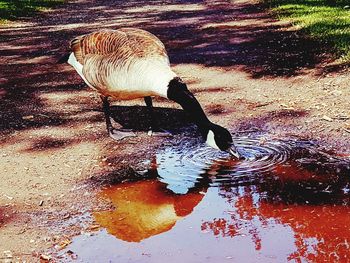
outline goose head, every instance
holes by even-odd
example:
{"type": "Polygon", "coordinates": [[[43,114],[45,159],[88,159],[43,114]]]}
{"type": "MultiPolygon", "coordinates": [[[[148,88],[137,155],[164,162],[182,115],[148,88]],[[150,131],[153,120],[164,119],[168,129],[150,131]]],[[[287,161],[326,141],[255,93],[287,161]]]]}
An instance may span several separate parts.
{"type": "Polygon", "coordinates": [[[229,131],[226,129],[218,125],[211,123],[207,128],[205,132],[207,136],[203,135],[206,139],[206,144],[216,149],[230,153],[230,154],[238,159],[240,158],[240,155],[233,143],[232,137],[229,131]]]}
{"type": "Polygon", "coordinates": [[[193,94],[188,90],[186,85],[180,78],[176,77],[171,80],[168,85],[167,93],[167,97],[172,100],[180,104],[185,111],[187,112],[191,119],[198,127],[203,137],[208,145],[216,149],[228,152],[233,156],[239,159],[240,157],[238,152],[233,143],[232,136],[228,130],[220,126],[213,123],[208,119],[203,110],[201,106],[193,94]]]}

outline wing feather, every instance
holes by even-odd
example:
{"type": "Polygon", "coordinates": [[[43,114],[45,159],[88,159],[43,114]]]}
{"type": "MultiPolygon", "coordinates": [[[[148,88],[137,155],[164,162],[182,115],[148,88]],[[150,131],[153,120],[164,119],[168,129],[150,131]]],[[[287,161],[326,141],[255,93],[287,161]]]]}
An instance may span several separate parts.
{"type": "Polygon", "coordinates": [[[165,48],[163,44],[156,36],[144,30],[131,28],[122,28],[117,30],[104,30],[77,37],[71,41],[71,48],[78,62],[84,65],[85,59],[93,55],[112,56],[119,59],[123,59],[135,57],[140,58],[152,56],[167,56],[165,48]]]}

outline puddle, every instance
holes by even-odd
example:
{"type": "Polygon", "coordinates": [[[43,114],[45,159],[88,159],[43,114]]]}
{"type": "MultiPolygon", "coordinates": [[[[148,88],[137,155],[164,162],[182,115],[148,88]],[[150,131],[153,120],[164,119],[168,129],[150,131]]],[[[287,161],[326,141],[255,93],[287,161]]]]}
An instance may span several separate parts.
{"type": "Polygon", "coordinates": [[[149,180],[125,183],[108,187],[101,191],[98,198],[110,201],[117,209],[109,211],[96,212],[92,215],[101,228],[90,236],[83,235],[75,237],[68,249],[77,255],[77,262],[177,262],[181,259],[185,262],[331,262],[350,262],[350,187],[350,159],[334,157],[319,150],[310,142],[296,141],[271,141],[260,138],[255,139],[241,137],[235,142],[246,159],[239,161],[230,159],[227,155],[203,146],[184,141],[175,146],[164,149],[150,163],[149,180]]]}

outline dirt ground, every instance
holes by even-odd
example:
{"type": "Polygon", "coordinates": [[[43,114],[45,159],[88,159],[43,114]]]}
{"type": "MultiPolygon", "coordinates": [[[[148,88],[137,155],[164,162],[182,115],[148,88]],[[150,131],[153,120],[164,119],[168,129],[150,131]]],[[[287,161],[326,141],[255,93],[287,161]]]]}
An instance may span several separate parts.
{"type": "MultiPolygon", "coordinates": [[[[114,178],[121,180],[145,168],[144,160],[150,160],[159,147],[169,142],[168,138],[151,137],[147,135],[147,114],[142,100],[114,103],[113,117],[120,125],[138,130],[138,137],[116,142],[107,137],[99,96],[85,86],[79,77],[69,65],[55,63],[67,50],[69,40],[75,36],[102,28],[139,27],[154,33],[165,43],[174,69],[187,83],[204,108],[211,120],[230,129],[232,133],[261,132],[278,138],[295,137],[315,140],[320,146],[342,156],[350,156],[350,100],[349,81],[350,73],[347,66],[336,64],[330,55],[330,49],[306,37],[290,24],[276,20],[263,6],[252,1],[198,1],[124,1],[106,0],[98,1],[76,0],[33,18],[28,18],[0,27],[0,95],[1,99],[0,132],[0,182],[0,260],[11,262],[19,260],[36,261],[41,257],[45,259],[54,250],[58,250],[66,244],[74,234],[89,231],[89,225],[79,225],[76,220],[83,217],[90,211],[101,208],[94,198],[99,186],[114,178]]],[[[157,115],[163,127],[175,131],[178,137],[190,126],[179,106],[162,99],[156,99],[157,115]]]]}

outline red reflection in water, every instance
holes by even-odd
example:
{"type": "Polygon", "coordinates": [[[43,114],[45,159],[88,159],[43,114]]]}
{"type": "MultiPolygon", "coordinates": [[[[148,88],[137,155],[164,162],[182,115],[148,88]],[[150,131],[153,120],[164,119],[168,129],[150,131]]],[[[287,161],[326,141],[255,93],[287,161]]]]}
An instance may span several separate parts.
{"type": "Polygon", "coordinates": [[[166,188],[166,184],[155,180],[151,181],[144,181],[128,183],[112,186],[103,190],[100,194],[100,197],[111,201],[116,208],[114,211],[95,212],[94,216],[97,222],[111,234],[122,240],[132,242],[139,242],[142,240],[169,230],[175,225],[177,221],[191,213],[196,205],[198,205],[205,194],[197,192],[191,192],[184,195],[178,195],[171,192],[166,188]]]}
{"type": "Polygon", "coordinates": [[[258,216],[266,220],[273,217],[278,223],[290,225],[295,233],[295,243],[297,247],[297,251],[290,255],[288,259],[295,259],[299,261],[303,258],[305,258],[312,262],[334,262],[339,261],[344,262],[348,262],[349,258],[349,254],[350,228],[350,208],[345,206],[300,206],[302,205],[294,206],[273,205],[263,202],[258,210],[258,216]],[[317,242],[313,247],[314,251],[310,251],[308,241],[311,238],[316,238],[317,242]]]}
{"type": "Polygon", "coordinates": [[[241,234],[240,230],[243,228],[247,229],[255,245],[256,250],[260,250],[263,245],[259,236],[261,229],[254,224],[251,223],[253,218],[258,220],[268,228],[281,224],[290,226],[293,230],[295,234],[295,244],[298,250],[288,256],[288,260],[294,260],[301,262],[306,259],[310,262],[349,262],[350,236],[350,208],[346,206],[342,206],[322,205],[323,206],[273,204],[266,202],[260,202],[257,204],[252,203],[252,196],[249,190],[244,195],[237,198],[233,205],[235,209],[230,215],[230,219],[219,218],[209,222],[205,222],[201,225],[202,230],[211,230],[214,235],[225,237],[234,237],[241,234]],[[243,220],[244,226],[242,224],[243,220]]]}
{"type": "MultiPolygon", "coordinates": [[[[230,237],[234,237],[240,234],[242,229],[247,230],[252,239],[255,244],[255,249],[260,250],[263,245],[261,237],[261,225],[265,228],[271,228],[275,225],[280,225],[289,226],[294,232],[296,251],[287,256],[287,259],[297,262],[303,262],[306,260],[309,262],[350,262],[350,207],[345,205],[323,204],[325,200],[319,200],[320,205],[314,204],[293,204],[293,200],[286,200],[275,202],[271,201],[279,194],[276,190],[276,185],[270,183],[262,187],[256,186],[251,186],[241,187],[241,191],[236,190],[231,192],[226,188],[221,188],[220,192],[231,206],[232,210],[225,211],[229,214],[229,218],[220,218],[210,221],[202,223],[201,230],[210,230],[215,236],[230,237]],[[258,220],[260,224],[253,223],[258,220]]],[[[282,191],[293,192],[293,187],[297,187],[298,183],[302,184],[317,181],[325,183],[332,183],[333,177],[303,169],[298,166],[292,164],[290,165],[282,165],[275,168],[275,174],[279,179],[277,185],[284,187],[282,191]],[[288,187],[288,183],[293,183],[289,186],[288,187]]]]}
{"type": "Polygon", "coordinates": [[[281,164],[277,165],[274,167],[273,174],[279,178],[283,183],[283,181],[304,182],[311,182],[309,181],[316,182],[314,181],[321,182],[329,182],[332,180],[333,176],[330,174],[326,175],[325,173],[321,172],[317,172],[317,173],[311,170],[303,169],[298,164],[294,162],[290,162],[289,164],[281,164]]]}

